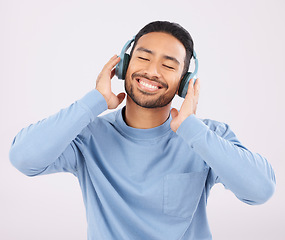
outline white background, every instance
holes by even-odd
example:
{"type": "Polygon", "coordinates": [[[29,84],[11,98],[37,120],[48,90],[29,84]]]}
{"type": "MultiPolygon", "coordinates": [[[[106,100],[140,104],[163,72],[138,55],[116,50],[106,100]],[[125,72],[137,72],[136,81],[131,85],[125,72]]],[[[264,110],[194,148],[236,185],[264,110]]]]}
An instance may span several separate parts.
{"type": "MultiPolygon", "coordinates": [[[[285,189],[284,164],[285,149],[284,142],[284,110],[285,96],[284,92],[285,40],[284,26],[285,20],[285,2],[281,0],[241,0],[237,1],[217,0],[183,1],[152,0],[136,1],[85,1],[51,0],[47,1],[33,0],[0,0],[0,102],[1,106],[0,129],[1,136],[0,145],[0,239],[15,240],[86,239],[86,227],[85,210],[78,182],[73,175],[66,173],[30,178],[20,173],[10,164],[8,155],[11,143],[14,137],[21,129],[66,107],[94,88],[97,75],[107,60],[116,53],[119,54],[124,43],[139,31],[144,25],[154,20],[166,20],[178,22],[188,30],[193,37],[200,66],[201,93],[197,114],[199,118],[209,118],[228,123],[244,145],[254,152],[259,152],[269,160],[276,172],[277,184],[275,195],[264,205],[256,206],[249,206],[241,202],[229,191],[218,185],[213,188],[208,201],[208,212],[210,224],[214,239],[219,240],[284,240],[285,189]]],[[[123,91],[123,82],[113,79],[113,90],[117,93],[123,91]]],[[[178,96],[172,106],[180,107],[182,101],[178,96]]]]}

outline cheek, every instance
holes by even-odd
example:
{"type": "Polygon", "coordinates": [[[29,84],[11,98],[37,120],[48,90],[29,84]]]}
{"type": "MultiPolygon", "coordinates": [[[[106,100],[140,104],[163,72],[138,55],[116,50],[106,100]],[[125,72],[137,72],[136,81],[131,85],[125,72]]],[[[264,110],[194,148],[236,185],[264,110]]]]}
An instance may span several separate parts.
{"type": "Polygon", "coordinates": [[[177,76],[173,77],[169,82],[169,87],[170,85],[172,89],[176,89],[179,88],[180,82],[181,82],[181,78],[177,76]]]}
{"type": "Polygon", "coordinates": [[[131,74],[132,71],[130,67],[128,67],[126,73],[125,77],[125,81],[129,81],[131,77],[132,72],[131,74]]]}

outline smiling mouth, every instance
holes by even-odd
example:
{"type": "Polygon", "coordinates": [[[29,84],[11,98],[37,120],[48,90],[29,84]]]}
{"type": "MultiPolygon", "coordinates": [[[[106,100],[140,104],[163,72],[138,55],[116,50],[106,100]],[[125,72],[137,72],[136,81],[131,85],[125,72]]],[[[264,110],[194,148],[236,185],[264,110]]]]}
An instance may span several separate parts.
{"type": "Polygon", "coordinates": [[[151,92],[155,92],[164,87],[159,83],[155,81],[153,81],[143,78],[136,78],[136,80],[139,84],[139,87],[144,90],[151,92]]]}

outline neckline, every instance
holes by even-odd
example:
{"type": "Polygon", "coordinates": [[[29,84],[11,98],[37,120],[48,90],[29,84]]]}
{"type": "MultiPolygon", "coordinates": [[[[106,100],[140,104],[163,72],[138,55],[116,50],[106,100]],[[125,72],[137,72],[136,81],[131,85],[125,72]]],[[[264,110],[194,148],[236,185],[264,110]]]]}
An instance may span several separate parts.
{"type": "Polygon", "coordinates": [[[145,129],[134,128],[127,125],[123,118],[124,110],[125,112],[125,107],[124,107],[117,112],[116,117],[116,121],[119,127],[122,131],[122,133],[126,135],[134,140],[142,141],[145,140],[149,141],[152,140],[157,140],[157,139],[162,137],[170,131],[171,131],[170,124],[171,120],[171,116],[169,113],[169,116],[167,120],[161,125],[153,128],[145,129]]]}

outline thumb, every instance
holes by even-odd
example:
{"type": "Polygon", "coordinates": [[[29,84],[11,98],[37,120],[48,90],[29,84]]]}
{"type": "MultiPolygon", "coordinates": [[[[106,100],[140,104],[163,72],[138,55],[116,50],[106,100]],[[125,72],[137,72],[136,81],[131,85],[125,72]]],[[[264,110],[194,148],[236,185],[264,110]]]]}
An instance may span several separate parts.
{"type": "Polygon", "coordinates": [[[171,113],[172,119],[176,118],[178,115],[178,110],[176,108],[172,108],[171,113]]]}
{"type": "Polygon", "coordinates": [[[117,96],[118,100],[119,100],[119,104],[117,105],[121,104],[125,97],[125,93],[121,92],[123,93],[119,93],[117,96]]]}

